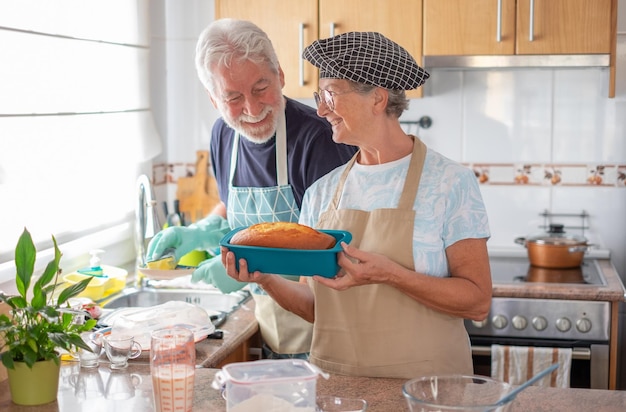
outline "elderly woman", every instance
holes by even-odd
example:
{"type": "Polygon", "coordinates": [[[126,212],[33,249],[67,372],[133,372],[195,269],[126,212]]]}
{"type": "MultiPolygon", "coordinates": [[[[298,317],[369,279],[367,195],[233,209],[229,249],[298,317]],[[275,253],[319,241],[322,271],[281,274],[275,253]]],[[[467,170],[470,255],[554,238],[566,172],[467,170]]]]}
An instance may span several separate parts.
{"type": "Polygon", "coordinates": [[[338,260],[341,269],[335,278],[302,277],[300,283],[286,281],[280,276],[247,271],[246,261],[241,260],[239,273],[235,267],[234,255],[230,252],[223,258],[228,274],[241,281],[256,282],[283,307],[314,323],[310,361],[328,372],[347,375],[407,378],[428,374],[473,373],[469,339],[462,319],[482,320],[488,314],[492,287],[486,242],[490,235],[486,212],[474,174],[470,170],[426,147],[417,137],[405,134],[398,119],[409,104],[404,91],[420,87],[429,76],[401,46],[376,32],[351,32],[314,42],[304,50],[304,58],[320,69],[320,90],[315,95],[319,115],[332,124],[334,142],[358,146],[360,150],[351,161],[321,178],[306,191],[299,222],[316,228],[348,230],[354,235],[351,245],[343,244],[338,260]]]}

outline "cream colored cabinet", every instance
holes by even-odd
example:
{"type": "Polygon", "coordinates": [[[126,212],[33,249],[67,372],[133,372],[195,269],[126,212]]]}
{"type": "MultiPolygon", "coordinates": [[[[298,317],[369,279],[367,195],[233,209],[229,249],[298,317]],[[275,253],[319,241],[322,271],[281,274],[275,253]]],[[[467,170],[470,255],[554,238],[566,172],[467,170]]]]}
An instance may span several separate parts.
{"type": "Polygon", "coordinates": [[[484,65],[476,58],[472,62],[481,67],[534,66],[588,66],[608,67],[610,71],[609,97],[615,97],[615,65],[617,22],[617,0],[424,0],[423,49],[427,65],[440,60],[429,57],[436,56],[517,56],[510,59],[483,59],[484,65]]]}
{"type": "MultiPolygon", "coordinates": [[[[215,18],[231,17],[250,20],[266,31],[273,43],[285,74],[285,95],[295,98],[312,98],[313,93],[318,87],[318,70],[312,65],[301,58],[303,48],[317,39],[350,31],[378,31],[405,47],[416,59],[420,64],[421,60],[422,34],[421,26],[422,18],[422,0],[388,0],[383,2],[379,0],[301,0],[295,1],[273,0],[263,0],[252,2],[248,0],[215,0],[215,18]]],[[[411,97],[421,96],[421,89],[407,93],[411,97]]]]}

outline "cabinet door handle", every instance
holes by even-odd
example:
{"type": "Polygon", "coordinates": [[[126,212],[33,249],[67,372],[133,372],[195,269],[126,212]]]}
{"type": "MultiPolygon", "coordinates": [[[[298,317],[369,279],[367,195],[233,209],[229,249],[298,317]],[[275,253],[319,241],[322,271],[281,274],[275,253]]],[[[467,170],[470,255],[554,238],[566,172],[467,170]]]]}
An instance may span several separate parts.
{"type": "Polygon", "coordinates": [[[496,40],[497,42],[501,42],[501,37],[502,33],[501,29],[502,21],[502,0],[498,0],[497,3],[497,27],[496,40]]]}
{"type": "Polygon", "coordinates": [[[304,46],[304,23],[300,23],[299,26],[299,83],[300,87],[304,87],[304,58],[302,57],[304,46]]]}
{"type": "Polygon", "coordinates": [[[334,37],[335,35],[335,23],[333,22],[332,21],[329,25],[329,37],[334,37]]]}
{"type": "Polygon", "coordinates": [[[530,0],[529,21],[529,40],[530,42],[534,41],[534,0],[530,0]]]}

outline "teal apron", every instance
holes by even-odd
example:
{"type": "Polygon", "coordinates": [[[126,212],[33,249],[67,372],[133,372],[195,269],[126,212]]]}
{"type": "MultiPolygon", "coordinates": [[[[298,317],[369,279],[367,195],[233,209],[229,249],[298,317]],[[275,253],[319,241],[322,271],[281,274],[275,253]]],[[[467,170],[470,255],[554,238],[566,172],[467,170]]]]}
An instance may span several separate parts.
{"type": "MultiPolygon", "coordinates": [[[[276,155],[277,187],[236,187],[232,184],[238,156],[238,148],[240,137],[239,132],[235,133],[231,158],[227,215],[228,222],[232,228],[247,226],[258,223],[280,221],[297,222],[299,217],[299,209],[295,200],[291,186],[288,182],[286,139],[286,122],[283,110],[279,118],[276,136],[276,155]]],[[[251,283],[250,288],[256,304],[255,314],[260,328],[261,335],[266,345],[277,354],[290,355],[309,353],[312,335],[312,324],[298,316],[282,308],[255,283],[251,283]]],[[[297,281],[298,277],[294,276],[292,280],[297,281]]]]}

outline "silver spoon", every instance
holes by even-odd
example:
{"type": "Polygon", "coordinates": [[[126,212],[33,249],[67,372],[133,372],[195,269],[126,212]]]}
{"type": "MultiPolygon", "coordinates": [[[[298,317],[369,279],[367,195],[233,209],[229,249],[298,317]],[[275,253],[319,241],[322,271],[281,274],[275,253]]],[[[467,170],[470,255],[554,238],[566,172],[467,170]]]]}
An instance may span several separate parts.
{"type": "Polygon", "coordinates": [[[559,364],[556,363],[543,370],[510,392],[495,403],[496,405],[500,405],[505,404],[510,401],[514,399],[520,392],[550,373],[551,373],[558,368],[559,364]]]}

